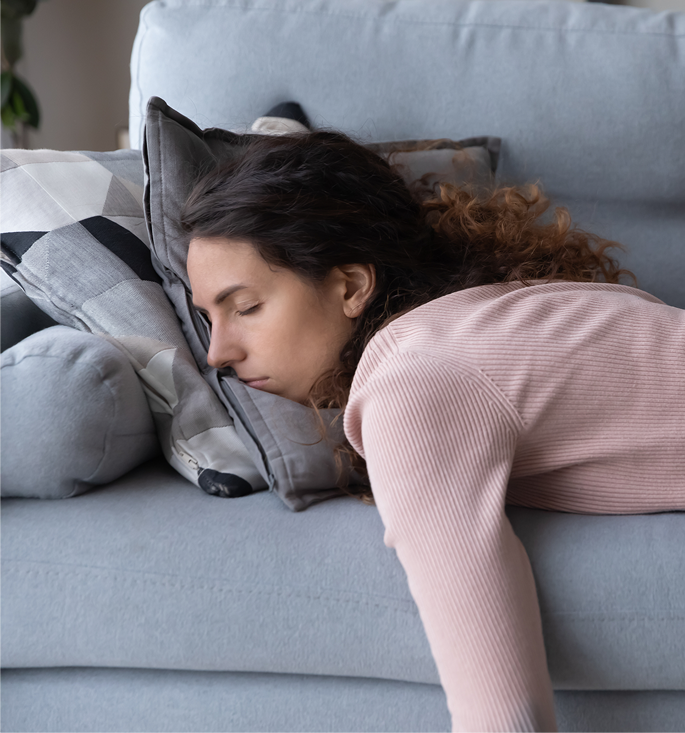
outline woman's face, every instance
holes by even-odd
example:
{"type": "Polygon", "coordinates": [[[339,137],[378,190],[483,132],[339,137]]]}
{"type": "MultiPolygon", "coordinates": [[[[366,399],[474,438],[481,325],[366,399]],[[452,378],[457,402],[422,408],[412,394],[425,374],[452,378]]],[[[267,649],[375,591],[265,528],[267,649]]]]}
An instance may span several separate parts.
{"type": "Polygon", "coordinates": [[[304,404],[311,387],[319,376],[339,363],[339,351],[352,335],[354,322],[375,287],[375,271],[373,265],[347,265],[334,268],[318,289],[300,279],[291,270],[270,267],[249,243],[223,238],[193,238],[190,244],[187,265],[195,307],[211,322],[211,338],[207,363],[216,368],[233,368],[241,381],[267,380],[249,385],[304,404]]]}

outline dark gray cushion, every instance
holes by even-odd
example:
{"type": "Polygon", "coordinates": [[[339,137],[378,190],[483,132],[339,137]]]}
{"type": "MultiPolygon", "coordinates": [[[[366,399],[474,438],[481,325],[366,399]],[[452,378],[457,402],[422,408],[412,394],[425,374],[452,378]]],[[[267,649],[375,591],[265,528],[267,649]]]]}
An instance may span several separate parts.
{"type": "MultiPolygon", "coordinates": [[[[249,387],[234,377],[219,372],[207,364],[208,333],[193,308],[186,266],[188,236],[178,228],[179,213],[199,175],[221,162],[235,158],[254,136],[216,128],[203,130],[157,97],[152,97],[148,103],[143,148],[146,178],[144,202],[152,252],[156,257],[164,289],[184,327],[184,333],[202,373],[226,407],[250,456],[272,491],[276,492],[290,509],[297,511],[343,492],[335,487],[337,474],[331,444],[318,440],[314,412],[311,408],[273,394],[249,387]]],[[[447,140],[409,140],[366,145],[395,164],[409,186],[426,173],[428,185],[440,180],[457,184],[469,182],[476,186],[486,186],[494,180],[500,142],[499,138],[484,137],[458,141],[447,140]]],[[[329,409],[320,411],[332,443],[343,439],[342,420],[333,425],[341,410],[329,409]]],[[[349,468],[348,458],[343,455],[343,464],[351,485],[364,483],[360,475],[349,468]]]]}
{"type": "Polygon", "coordinates": [[[1,320],[0,333],[0,351],[4,351],[28,336],[42,329],[57,325],[56,321],[34,304],[17,284],[12,281],[3,270],[0,270],[0,280],[2,287],[0,298],[0,316],[1,320]]]}
{"type": "Polygon", "coordinates": [[[32,335],[4,352],[1,360],[2,422],[2,496],[57,499],[71,497],[118,478],[141,463],[158,455],[160,450],[151,413],[137,376],[124,353],[105,339],[64,326],[53,326],[32,335]]]}

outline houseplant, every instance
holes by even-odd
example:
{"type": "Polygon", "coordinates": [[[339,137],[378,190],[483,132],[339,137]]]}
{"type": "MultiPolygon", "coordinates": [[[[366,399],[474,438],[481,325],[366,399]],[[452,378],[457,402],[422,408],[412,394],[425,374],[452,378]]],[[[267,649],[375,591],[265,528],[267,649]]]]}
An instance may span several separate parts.
{"type": "Polygon", "coordinates": [[[40,110],[34,93],[26,81],[17,74],[15,68],[23,54],[22,39],[22,26],[24,18],[32,14],[35,10],[39,0],[3,0],[0,4],[2,25],[1,27],[2,49],[1,98],[1,120],[12,136],[13,147],[27,147],[27,127],[37,129],[40,124],[40,110]]]}

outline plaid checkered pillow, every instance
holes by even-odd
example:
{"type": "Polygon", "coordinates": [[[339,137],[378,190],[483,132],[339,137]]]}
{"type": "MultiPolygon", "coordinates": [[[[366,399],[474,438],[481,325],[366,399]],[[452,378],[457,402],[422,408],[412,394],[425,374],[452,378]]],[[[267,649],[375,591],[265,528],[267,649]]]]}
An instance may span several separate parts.
{"type": "Polygon", "coordinates": [[[199,372],[176,315],[161,286],[161,280],[152,263],[142,206],[143,190],[143,164],[139,151],[93,152],[63,152],[48,150],[3,150],[1,160],[3,200],[2,233],[2,266],[30,298],[58,323],[104,336],[126,353],[141,380],[167,461],[180,473],[207,492],[227,496],[242,496],[268,487],[235,431],[232,418],[199,372]]]}

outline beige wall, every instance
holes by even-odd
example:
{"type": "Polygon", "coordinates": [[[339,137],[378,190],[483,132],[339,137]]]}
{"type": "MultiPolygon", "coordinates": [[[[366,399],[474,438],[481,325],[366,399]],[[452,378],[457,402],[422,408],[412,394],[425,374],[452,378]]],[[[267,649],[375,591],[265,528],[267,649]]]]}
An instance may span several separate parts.
{"type": "MultiPolygon", "coordinates": [[[[127,127],[130,56],[140,11],[148,0],[42,0],[35,13],[24,22],[24,57],[18,69],[27,79],[37,93],[43,116],[41,130],[29,133],[29,147],[65,150],[112,150],[118,148],[117,127],[127,127]]],[[[660,10],[685,10],[685,0],[624,0],[625,3],[660,10]]],[[[3,134],[3,145],[9,144],[3,134]]]]}
{"type": "Polygon", "coordinates": [[[116,127],[128,125],[128,91],[130,83],[129,62],[140,11],[148,0],[44,0],[24,23],[24,55],[19,68],[36,93],[43,116],[40,131],[29,133],[29,146],[33,148],[48,148],[62,150],[112,150],[117,148],[116,127]]]}

